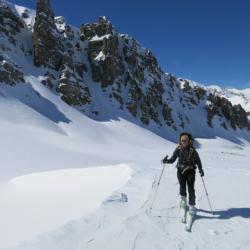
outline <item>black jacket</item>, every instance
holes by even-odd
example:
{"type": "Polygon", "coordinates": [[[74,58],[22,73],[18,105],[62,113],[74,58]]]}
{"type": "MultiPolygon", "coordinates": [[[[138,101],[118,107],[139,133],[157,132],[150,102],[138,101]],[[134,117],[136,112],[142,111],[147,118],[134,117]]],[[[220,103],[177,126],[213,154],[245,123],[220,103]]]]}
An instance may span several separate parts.
{"type": "Polygon", "coordinates": [[[181,165],[189,166],[193,166],[195,170],[197,164],[199,171],[202,171],[202,166],[200,158],[198,152],[194,149],[196,148],[188,146],[187,148],[182,148],[178,146],[173,153],[173,154],[170,158],[166,160],[166,163],[174,163],[178,156],[178,162],[176,167],[178,168],[181,165]]]}

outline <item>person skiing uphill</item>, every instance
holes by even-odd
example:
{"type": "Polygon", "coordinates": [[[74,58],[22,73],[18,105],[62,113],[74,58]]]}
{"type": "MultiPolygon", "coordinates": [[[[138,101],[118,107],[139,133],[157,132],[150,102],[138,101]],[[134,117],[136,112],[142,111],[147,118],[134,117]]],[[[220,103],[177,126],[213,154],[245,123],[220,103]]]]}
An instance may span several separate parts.
{"type": "Polygon", "coordinates": [[[193,142],[192,135],[186,132],[182,132],[179,137],[179,141],[178,145],[174,151],[172,156],[168,160],[168,155],[161,161],[164,163],[174,163],[178,156],[178,162],[176,166],[177,168],[177,177],[179,182],[180,188],[179,192],[181,197],[180,208],[183,209],[182,222],[185,223],[186,221],[186,216],[187,208],[186,199],[187,195],[186,190],[186,186],[188,187],[189,201],[189,212],[192,217],[196,214],[195,203],[195,191],[194,186],[195,182],[196,166],[197,164],[201,177],[204,177],[204,173],[199,155],[193,146],[193,142]]]}

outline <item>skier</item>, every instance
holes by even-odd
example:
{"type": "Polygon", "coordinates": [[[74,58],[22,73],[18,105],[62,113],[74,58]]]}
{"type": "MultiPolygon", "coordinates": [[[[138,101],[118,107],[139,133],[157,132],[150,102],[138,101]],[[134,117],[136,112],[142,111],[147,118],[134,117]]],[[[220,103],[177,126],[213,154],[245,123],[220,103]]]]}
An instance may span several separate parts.
{"type": "Polygon", "coordinates": [[[198,166],[199,172],[202,178],[204,175],[204,170],[203,172],[201,161],[198,153],[193,146],[193,139],[191,134],[186,132],[182,132],[179,137],[179,141],[178,145],[173,153],[173,154],[169,160],[167,155],[162,161],[164,163],[174,163],[178,156],[178,162],[176,166],[177,168],[177,176],[180,186],[179,192],[181,197],[180,205],[181,213],[181,222],[186,223],[187,203],[186,199],[187,195],[186,190],[186,186],[188,187],[189,201],[189,213],[192,220],[188,226],[188,231],[190,231],[192,222],[194,217],[196,213],[195,202],[195,191],[194,187],[195,181],[196,165],[198,166]]]}

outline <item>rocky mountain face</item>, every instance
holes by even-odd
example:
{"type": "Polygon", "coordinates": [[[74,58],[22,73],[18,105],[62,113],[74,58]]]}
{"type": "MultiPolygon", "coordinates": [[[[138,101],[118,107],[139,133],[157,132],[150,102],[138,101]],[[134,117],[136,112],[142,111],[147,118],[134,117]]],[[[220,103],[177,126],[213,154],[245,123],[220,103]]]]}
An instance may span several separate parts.
{"type": "Polygon", "coordinates": [[[164,131],[193,130],[193,124],[199,123],[199,127],[209,131],[218,125],[224,130],[250,130],[250,123],[248,119],[249,110],[245,110],[240,103],[233,104],[229,99],[207,87],[164,73],[152,52],[148,49],[143,47],[133,38],[128,35],[120,34],[106,17],[100,17],[96,23],[82,24],[79,29],[68,24],[63,17],[55,17],[49,0],[37,0],[36,14],[26,8],[17,7],[4,1],[0,1],[0,84],[14,85],[25,81],[25,75],[29,73],[32,67],[40,72],[41,83],[51,90],[67,103],[82,111],[87,115],[95,119],[108,113],[108,109],[114,108],[127,119],[150,128],[155,127],[164,131]]]}
{"type": "Polygon", "coordinates": [[[62,18],[55,18],[52,9],[51,9],[49,0],[38,0],[37,3],[36,14],[32,39],[33,43],[34,59],[34,64],[37,66],[45,66],[48,70],[46,73],[47,78],[43,83],[50,88],[56,87],[57,91],[61,94],[61,98],[66,102],[72,105],[82,105],[90,102],[90,94],[87,86],[83,81],[83,71],[85,67],[82,63],[74,59],[74,46],[77,50],[76,44],[73,44],[74,37],[74,33],[69,26],[67,26],[62,18]],[[57,84],[52,84],[53,79],[57,80],[57,84]],[[53,70],[59,73],[53,74],[52,71],[53,70]],[[59,27],[63,24],[63,28],[59,27]]]}
{"type": "MultiPolygon", "coordinates": [[[[16,35],[22,31],[24,27],[24,25],[21,19],[14,14],[10,7],[6,5],[1,2],[0,1],[1,6],[0,13],[0,33],[1,37],[5,36],[8,44],[15,46],[16,44],[16,35]]],[[[5,83],[9,85],[15,85],[16,82],[24,82],[23,74],[19,66],[10,60],[7,59],[5,55],[10,49],[7,45],[6,47],[5,44],[1,42],[0,45],[0,82],[5,83]]]]}
{"type": "Polygon", "coordinates": [[[54,14],[50,6],[49,0],[38,0],[37,5],[35,21],[33,35],[34,60],[34,64],[37,66],[43,66],[55,69],[55,70],[59,70],[62,63],[63,53],[63,46],[60,35],[56,27],[54,18],[54,14]]]}
{"type": "MultiPolygon", "coordinates": [[[[211,94],[209,94],[208,99],[211,103],[206,106],[207,111],[208,123],[209,126],[212,127],[212,122],[213,116],[217,115],[221,117],[225,117],[227,121],[230,121],[230,125],[235,131],[236,127],[243,128],[248,127],[249,123],[247,117],[247,113],[242,107],[240,104],[234,105],[229,101],[226,98],[218,96],[211,94]]],[[[224,122],[220,124],[226,129],[228,128],[227,124],[224,122]]]]}

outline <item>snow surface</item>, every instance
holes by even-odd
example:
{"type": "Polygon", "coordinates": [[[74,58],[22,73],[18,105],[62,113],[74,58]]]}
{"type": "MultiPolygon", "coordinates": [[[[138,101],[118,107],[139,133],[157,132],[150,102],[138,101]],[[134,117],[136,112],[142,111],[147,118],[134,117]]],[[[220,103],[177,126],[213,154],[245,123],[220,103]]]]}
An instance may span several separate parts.
{"type": "Polygon", "coordinates": [[[250,231],[249,165],[250,145],[246,140],[239,138],[235,142],[219,138],[197,138],[198,151],[200,155],[205,173],[205,180],[215,214],[211,215],[201,180],[197,173],[196,189],[198,217],[193,226],[192,233],[185,232],[183,224],[179,223],[178,203],[179,205],[178,186],[175,167],[167,165],[158,191],[153,209],[149,210],[162,166],[159,161],[167,154],[171,155],[176,145],[139,126],[122,119],[103,122],[94,121],[66,104],[57,96],[40,84],[39,79],[31,76],[26,78],[29,84],[13,87],[1,86],[0,109],[0,148],[1,152],[0,165],[1,177],[0,194],[1,206],[0,249],[31,250],[57,250],[91,249],[95,250],[112,249],[116,250],[139,249],[153,250],[172,249],[248,249],[250,241],[249,235],[250,231]],[[110,166],[105,168],[100,166],[110,166]]]}
{"type": "Polygon", "coordinates": [[[124,164],[119,166],[110,166],[95,168],[74,169],[60,170],[31,174],[11,179],[8,183],[1,186],[0,191],[0,205],[1,209],[0,220],[0,234],[5,236],[1,241],[0,246],[1,248],[16,244],[21,240],[26,240],[31,239],[39,234],[43,233],[56,228],[71,220],[82,216],[97,208],[100,204],[112,191],[117,189],[124,185],[128,180],[130,176],[130,168],[124,164]]]}

